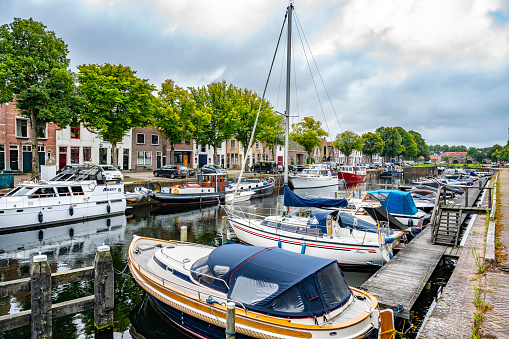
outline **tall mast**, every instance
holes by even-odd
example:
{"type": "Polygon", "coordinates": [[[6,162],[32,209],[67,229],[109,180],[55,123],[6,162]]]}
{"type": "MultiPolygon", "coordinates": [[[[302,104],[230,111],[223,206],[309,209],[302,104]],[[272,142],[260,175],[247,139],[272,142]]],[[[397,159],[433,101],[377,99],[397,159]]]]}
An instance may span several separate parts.
{"type": "Polygon", "coordinates": [[[293,1],[291,1],[287,9],[288,25],[287,51],[287,66],[286,89],[286,110],[285,115],[286,119],[285,138],[285,143],[284,158],[286,163],[284,165],[284,185],[288,185],[288,179],[289,157],[289,128],[290,106],[290,85],[291,63],[291,45],[292,23],[292,17],[293,1]]]}

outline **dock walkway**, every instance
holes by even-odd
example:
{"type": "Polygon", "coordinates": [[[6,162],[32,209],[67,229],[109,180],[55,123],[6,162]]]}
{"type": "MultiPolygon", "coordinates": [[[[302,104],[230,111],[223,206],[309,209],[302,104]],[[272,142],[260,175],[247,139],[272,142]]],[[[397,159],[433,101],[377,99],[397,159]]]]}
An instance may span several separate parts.
{"type": "Polygon", "coordinates": [[[402,250],[384,266],[361,286],[362,289],[377,297],[380,304],[381,308],[392,308],[397,314],[400,303],[403,307],[403,310],[399,312],[398,316],[409,320],[411,309],[446,250],[448,246],[440,245],[432,245],[430,236],[431,228],[428,227],[418,235],[402,250]]]}

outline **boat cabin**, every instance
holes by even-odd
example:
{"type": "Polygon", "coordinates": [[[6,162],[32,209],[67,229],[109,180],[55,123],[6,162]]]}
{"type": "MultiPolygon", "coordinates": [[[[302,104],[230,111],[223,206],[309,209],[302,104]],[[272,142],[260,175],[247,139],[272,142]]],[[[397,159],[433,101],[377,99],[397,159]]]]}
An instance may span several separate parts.
{"type": "Polygon", "coordinates": [[[224,192],[229,183],[228,182],[228,177],[227,173],[214,173],[210,174],[199,174],[198,177],[198,183],[201,187],[206,188],[216,188],[217,193],[218,192],[224,192]]]}

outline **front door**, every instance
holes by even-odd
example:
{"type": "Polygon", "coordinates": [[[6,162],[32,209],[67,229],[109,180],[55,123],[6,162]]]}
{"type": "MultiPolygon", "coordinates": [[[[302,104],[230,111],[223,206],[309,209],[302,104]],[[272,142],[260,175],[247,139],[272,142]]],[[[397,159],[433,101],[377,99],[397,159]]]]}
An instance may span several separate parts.
{"type": "Polygon", "coordinates": [[[188,156],[189,155],[185,154],[183,156],[183,162],[184,166],[188,167],[188,156]]]}
{"type": "Polygon", "coordinates": [[[9,150],[10,169],[13,170],[17,170],[19,169],[18,164],[18,151],[17,149],[15,150],[9,150]]]}
{"type": "Polygon", "coordinates": [[[23,151],[22,153],[23,165],[23,172],[26,173],[31,172],[32,170],[32,152],[23,151]]]}
{"type": "Polygon", "coordinates": [[[161,163],[162,159],[162,155],[161,152],[158,151],[156,154],[156,168],[160,168],[162,167],[161,163]]]}
{"type": "Polygon", "coordinates": [[[67,163],[66,164],[67,158],[67,154],[65,153],[60,153],[59,156],[59,169],[63,168],[67,163]]]}
{"type": "Polygon", "coordinates": [[[123,152],[123,170],[128,170],[129,168],[129,149],[124,149],[123,152]]]}
{"type": "Polygon", "coordinates": [[[200,167],[201,169],[202,166],[207,164],[207,154],[200,154],[199,157],[199,162],[198,167],[200,167]]]}

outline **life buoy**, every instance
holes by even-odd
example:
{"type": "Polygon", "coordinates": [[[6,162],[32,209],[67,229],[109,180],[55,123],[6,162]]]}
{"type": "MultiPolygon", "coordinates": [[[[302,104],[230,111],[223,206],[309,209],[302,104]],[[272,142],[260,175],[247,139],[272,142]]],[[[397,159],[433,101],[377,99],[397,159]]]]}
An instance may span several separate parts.
{"type": "Polygon", "coordinates": [[[179,194],[179,189],[178,188],[174,188],[173,193],[175,194],[179,194]]]}

